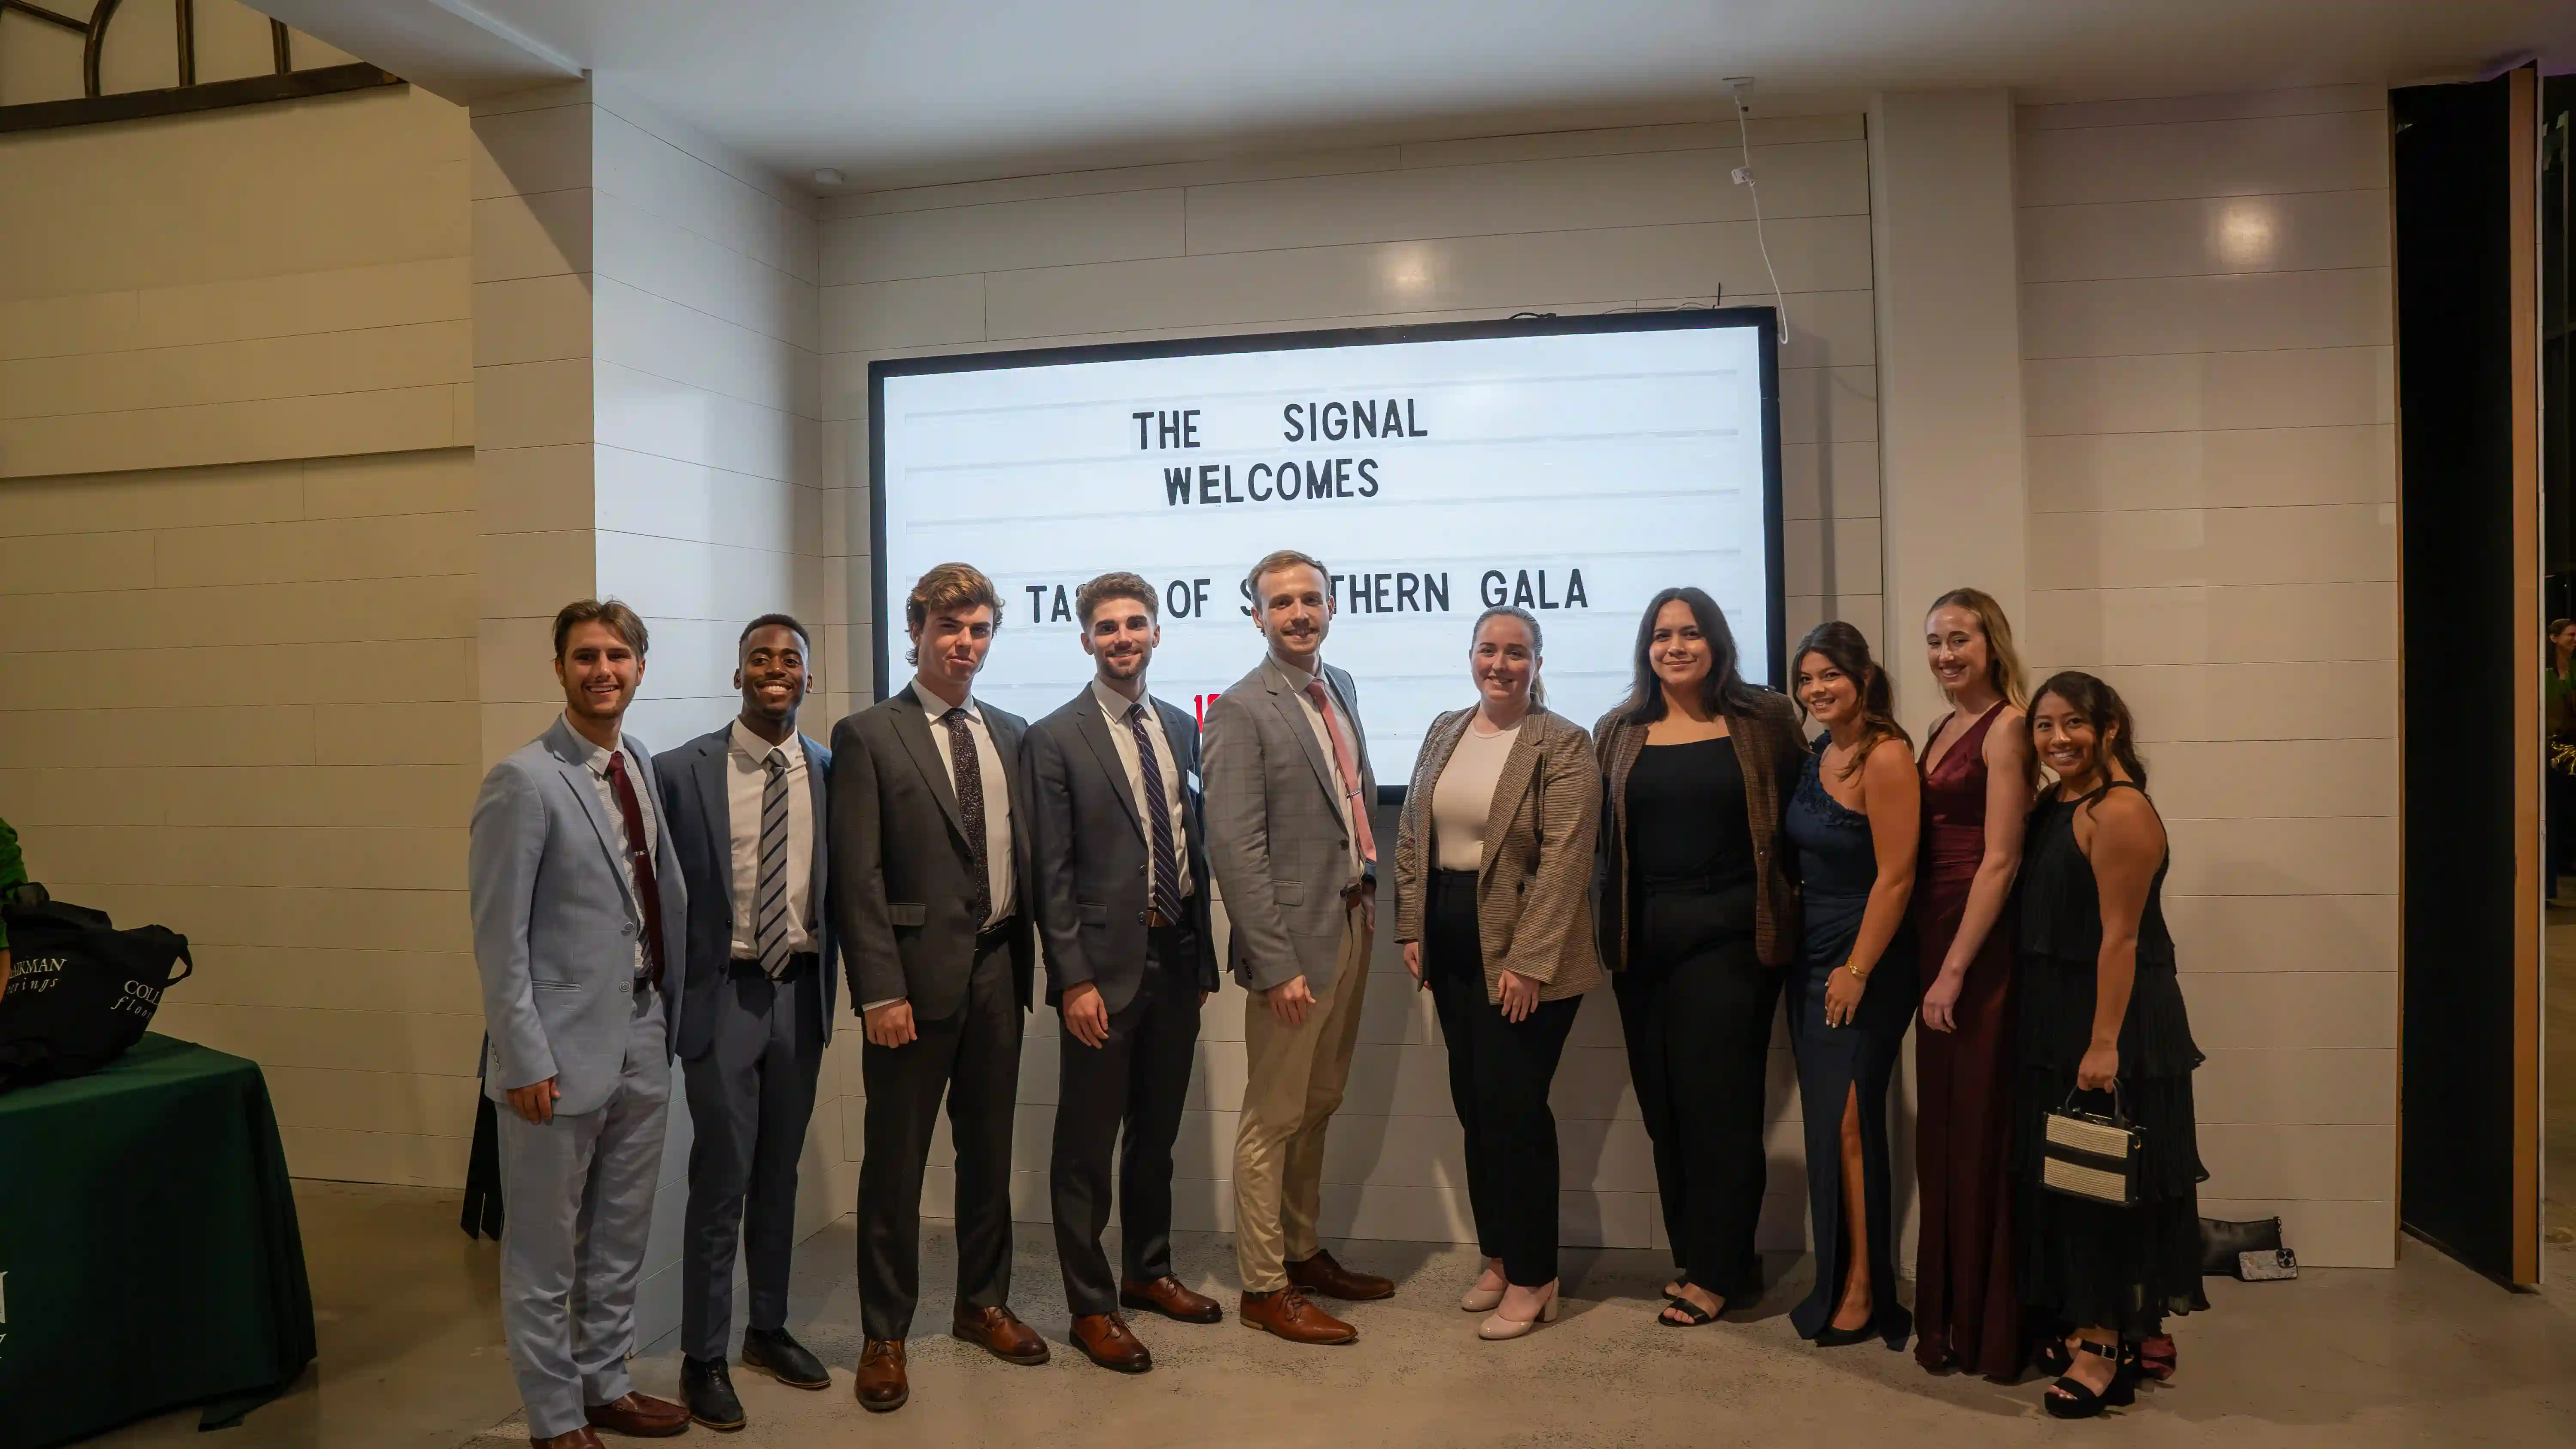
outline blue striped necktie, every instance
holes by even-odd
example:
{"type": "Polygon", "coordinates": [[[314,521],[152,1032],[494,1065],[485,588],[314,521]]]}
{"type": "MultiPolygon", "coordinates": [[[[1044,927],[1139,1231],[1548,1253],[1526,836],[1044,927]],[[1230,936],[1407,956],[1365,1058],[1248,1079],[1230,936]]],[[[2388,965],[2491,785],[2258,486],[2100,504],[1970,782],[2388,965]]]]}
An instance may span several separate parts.
{"type": "Polygon", "coordinates": [[[1177,862],[1168,805],[1159,762],[1145,725],[1146,705],[1141,701],[1132,704],[1126,716],[1138,754],[1141,777],[1149,806],[1145,811],[1152,850],[1151,905],[1167,923],[1178,924],[1181,918],[1177,876],[1177,862]]]}
{"type": "Polygon", "coordinates": [[[784,751],[773,746],[765,761],[766,781],[763,787],[756,896],[756,951],[763,972],[775,981],[783,976],[789,964],[790,925],[787,898],[789,802],[784,751]]]}

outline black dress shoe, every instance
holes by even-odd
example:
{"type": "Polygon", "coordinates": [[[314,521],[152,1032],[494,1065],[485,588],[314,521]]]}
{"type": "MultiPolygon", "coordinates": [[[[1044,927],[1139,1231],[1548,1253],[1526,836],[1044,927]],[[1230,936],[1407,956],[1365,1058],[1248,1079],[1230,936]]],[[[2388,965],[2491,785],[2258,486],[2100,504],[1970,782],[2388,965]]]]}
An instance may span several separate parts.
{"type": "Polygon", "coordinates": [[[819,1359],[783,1328],[775,1330],[746,1329],[740,1359],[745,1367],[764,1372],[786,1385],[806,1390],[822,1390],[830,1387],[829,1373],[819,1359]]]}
{"type": "Polygon", "coordinates": [[[745,1427],[746,1417],[730,1380],[727,1364],[722,1360],[703,1360],[684,1356],[680,1376],[681,1392],[691,1419],[698,1424],[723,1432],[737,1431],[745,1427]]]}

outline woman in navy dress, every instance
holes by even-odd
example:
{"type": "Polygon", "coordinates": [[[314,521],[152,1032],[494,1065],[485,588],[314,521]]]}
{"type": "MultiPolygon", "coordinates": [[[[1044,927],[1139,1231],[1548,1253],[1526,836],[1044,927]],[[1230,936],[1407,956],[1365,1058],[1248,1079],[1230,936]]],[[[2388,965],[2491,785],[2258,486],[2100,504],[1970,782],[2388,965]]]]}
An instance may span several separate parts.
{"type": "Polygon", "coordinates": [[[1785,814],[1784,830],[1795,848],[1803,881],[1804,934],[1785,995],[1802,1104],[1816,1269],[1815,1289],[1790,1315],[1799,1334],[1823,1348],[1881,1339],[1891,1350],[1904,1347],[1912,1319],[1894,1295],[1892,1172],[1887,1127],[1888,1090],[1921,993],[1907,921],[1921,822],[1920,784],[1909,739],[1893,718],[1890,685],[1857,628],[1837,620],[1810,631],[1791,658],[1797,700],[1809,717],[1824,726],[1785,814]]]}

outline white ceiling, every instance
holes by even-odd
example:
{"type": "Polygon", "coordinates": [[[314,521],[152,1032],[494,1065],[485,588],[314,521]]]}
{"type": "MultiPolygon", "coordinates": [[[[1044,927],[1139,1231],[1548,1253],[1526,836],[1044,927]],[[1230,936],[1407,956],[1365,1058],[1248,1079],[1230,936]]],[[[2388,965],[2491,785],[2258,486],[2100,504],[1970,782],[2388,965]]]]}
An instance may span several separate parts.
{"type": "Polygon", "coordinates": [[[1724,104],[1723,76],[1754,75],[1758,109],[1885,88],[2006,85],[2029,94],[2139,95],[2466,75],[2529,51],[2560,69],[2576,63],[2576,4],[2568,0],[1547,0],[541,0],[270,0],[263,7],[355,53],[452,94],[482,93],[583,66],[787,174],[837,166],[859,187],[1403,135],[1453,134],[1704,114],[1724,104]]]}

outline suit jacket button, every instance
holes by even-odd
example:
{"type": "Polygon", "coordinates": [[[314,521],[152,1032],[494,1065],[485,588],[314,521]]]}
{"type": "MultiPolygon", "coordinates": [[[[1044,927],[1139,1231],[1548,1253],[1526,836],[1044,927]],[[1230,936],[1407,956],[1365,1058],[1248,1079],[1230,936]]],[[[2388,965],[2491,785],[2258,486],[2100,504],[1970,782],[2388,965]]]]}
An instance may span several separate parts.
{"type": "Polygon", "coordinates": [[[1146,923],[1148,916],[1148,912],[1144,911],[1139,911],[1136,918],[1139,923],[1146,923]]]}

